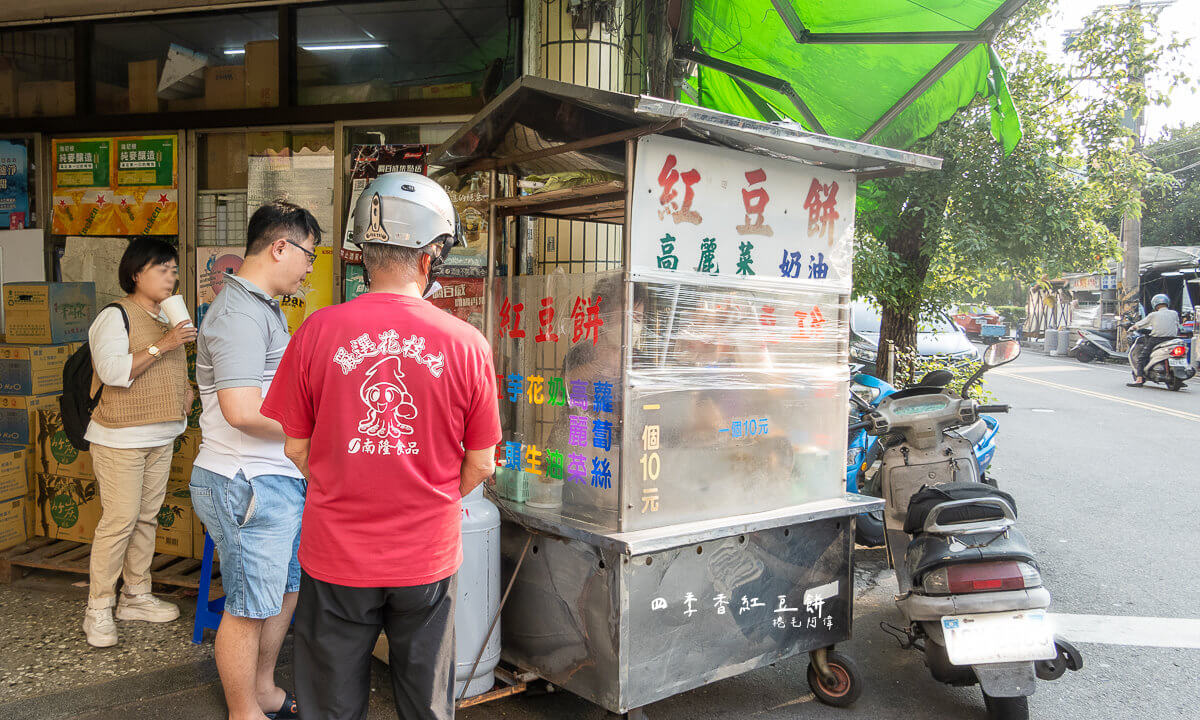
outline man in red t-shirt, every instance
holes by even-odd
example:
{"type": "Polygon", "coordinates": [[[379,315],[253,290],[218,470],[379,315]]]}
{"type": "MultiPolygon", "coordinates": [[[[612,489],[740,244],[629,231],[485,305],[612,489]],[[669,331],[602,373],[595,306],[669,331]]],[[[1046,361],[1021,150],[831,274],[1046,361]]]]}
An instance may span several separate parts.
{"type": "Polygon", "coordinates": [[[356,206],[354,240],[361,245],[371,292],[349,302],[317,311],[293,335],[262,408],[262,415],[279,420],[287,437],[285,451],[309,479],[298,555],[303,572],[295,622],[296,694],[306,716],[328,720],[365,718],[368,702],[371,652],[381,629],[387,633],[396,706],[401,718],[453,718],[455,573],[461,563],[460,500],[494,472],[494,449],[501,437],[495,376],[489,345],[476,329],[427,302],[433,270],[457,241],[457,225],[450,199],[436,182],[410,172],[381,175],[364,190],[356,206]]]}

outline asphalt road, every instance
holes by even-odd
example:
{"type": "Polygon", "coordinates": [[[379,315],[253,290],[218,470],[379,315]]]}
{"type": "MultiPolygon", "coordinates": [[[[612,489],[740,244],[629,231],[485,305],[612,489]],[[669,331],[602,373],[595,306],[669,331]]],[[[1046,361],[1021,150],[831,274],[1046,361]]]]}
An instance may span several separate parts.
{"type": "MultiPolygon", "coordinates": [[[[1200,502],[1193,437],[1200,429],[1200,380],[1184,392],[1125,388],[1128,372],[1116,366],[1089,366],[1039,355],[1028,355],[991,374],[988,386],[996,401],[1013,404],[1013,413],[1001,417],[1001,435],[993,472],[1018,501],[1021,527],[1036,552],[1056,611],[1081,634],[1086,668],[1052,683],[1040,683],[1030,705],[1033,718],[1191,718],[1200,704],[1200,555],[1200,528],[1194,513],[1200,502]]],[[[867,688],[855,707],[838,711],[815,702],[805,682],[806,658],[795,658],[650,705],[646,712],[655,720],[726,718],[914,718],[985,718],[978,688],[951,688],[932,681],[918,653],[903,650],[879,628],[880,622],[900,622],[892,602],[893,582],[880,551],[858,550],[860,585],[853,639],[838,648],[856,659],[865,675],[867,688]]],[[[219,686],[210,671],[186,684],[173,677],[122,690],[118,699],[74,716],[94,720],[159,716],[168,707],[194,718],[224,718],[219,686]]],[[[460,712],[464,720],[561,719],[600,720],[608,713],[566,693],[515,697],[460,712]]],[[[387,681],[378,666],[370,718],[394,718],[387,681]]],[[[36,711],[22,717],[44,717],[36,711]]]]}

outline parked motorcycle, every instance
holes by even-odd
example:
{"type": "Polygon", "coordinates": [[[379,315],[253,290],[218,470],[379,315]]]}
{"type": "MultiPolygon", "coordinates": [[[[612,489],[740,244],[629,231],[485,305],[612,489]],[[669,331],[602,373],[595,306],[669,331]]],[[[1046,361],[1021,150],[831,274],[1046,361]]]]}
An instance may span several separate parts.
{"type": "Polygon", "coordinates": [[[1117,351],[1115,345],[1115,339],[1103,334],[1087,330],[1076,330],[1077,339],[1069,354],[1083,363],[1088,363],[1098,360],[1121,360],[1125,358],[1124,354],[1117,351]]]}
{"type": "MultiPolygon", "coordinates": [[[[869,435],[863,425],[849,431],[846,476],[846,490],[881,498],[878,472],[878,462],[881,450],[877,437],[869,435]]],[[[971,441],[982,482],[996,485],[992,476],[986,474],[995,453],[999,422],[995,418],[985,415],[970,426],[952,431],[971,441]]],[[[852,406],[848,421],[853,425],[861,421],[865,413],[869,413],[885,398],[895,393],[896,389],[885,381],[860,372],[853,368],[851,386],[852,406]]],[[[859,514],[856,523],[856,543],[866,547],[882,547],[884,543],[884,528],[883,510],[859,514]]],[[[949,373],[939,371],[922,378],[920,385],[944,387],[952,378],[949,373]]]]}
{"type": "MultiPolygon", "coordinates": [[[[1177,391],[1185,387],[1185,382],[1195,376],[1195,369],[1188,361],[1188,341],[1184,338],[1191,337],[1191,331],[1182,330],[1184,337],[1161,343],[1153,349],[1145,365],[1143,377],[1146,381],[1164,384],[1172,391],[1177,391]]],[[[1137,331],[1137,336],[1131,344],[1127,357],[1135,381],[1137,377],[1136,367],[1137,361],[1149,337],[1149,329],[1144,328],[1137,331]]]]}
{"type": "Polygon", "coordinates": [[[887,502],[884,517],[887,554],[900,590],[895,600],[907,626],[892,629],[904,648],[920,649],[935,680],[958,686],[979,684],[992,720],[1028,719],[1028,696],[1034,692],[1037,679],[1052,680],[1083,666],[1081,654],[1068,641],[1056,636],[1047,612],[1051,598],[1043,583],[1034,554],[1016,526],[1017,506],[1011,495],[982,482],[971,442],[954,430],[975,425],[983,412],[1008,412],[1006,405],[980,405],[965,394],[987,369],[1013,361],[1021,350],[1016,341],[1003,341],[987,348],[983,364],[957,398],[943,387],[919,385],[887,396],[864,419],[869,434],[878,438],[882,451],[879,474],[883,496],[887,502]]]}

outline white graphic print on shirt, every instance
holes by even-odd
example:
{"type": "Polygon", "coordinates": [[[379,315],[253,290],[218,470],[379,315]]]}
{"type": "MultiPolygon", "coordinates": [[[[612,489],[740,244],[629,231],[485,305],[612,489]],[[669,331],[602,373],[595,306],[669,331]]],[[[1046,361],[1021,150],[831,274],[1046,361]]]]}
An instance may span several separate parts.
{"type": "Polygon", "coordinates": [[[349,348],[339,346],[332,360],[345,375],[355,372],[366,358],[384,356],[366,370],[358,394],[366,409],[366,416],[356,425],[360,436],[349,440],[348,452],[384,455],[416,454],[420,451],[416,442],[402,440],[403,436],[414,434],[414,427],[405,421],[414,420],[419,414],[405,383],[405,374],[401,367],[401,358],[408,358],[425,367],[434,378],[440,379],[444,368],[445,358],[443,353],[425,353],[425,337],[413,335],[401,342],[396,330],[387,330],[377,334],[377,341],[365,332],[349,342],[349,348]]]}

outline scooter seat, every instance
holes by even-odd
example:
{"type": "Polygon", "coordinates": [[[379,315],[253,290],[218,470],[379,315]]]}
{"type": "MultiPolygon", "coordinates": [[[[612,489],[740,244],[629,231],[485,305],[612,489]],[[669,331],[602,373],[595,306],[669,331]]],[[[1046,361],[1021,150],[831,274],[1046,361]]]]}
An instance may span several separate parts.
{"type": "Polygon", "coordinates": [[[906,553],[906,566],[910,571],[913,586],[919,586],[925,575],[934,570],[946,566],[965,563],[1003,561],[1027,562],[1036,565],[1033,553],[1023,535],[1014,527],[1009,527],[1007,534],[975,533],[958,536],[950,536],[923,534],[916,537],[909,543],[906,553]]]}
{"type": "MultiPolygon", "coordinates": [[[[944,502],[962,500],[970,500],[993,497],[1004,500],[1012,509],[1015,517],[1017,510],[1015,499],[1008,493],[986,484],[975,482],[957,482],[934,485],[926,485],[913,494],[908,505],[904,527],[904,531],[911,535],[921,533],[931,509],[944,502]]],[[[939,514],[939,524],[997,519],[1004,517],[996,507],[984,505],[967,505],[945,510],[939,514]]]]}

